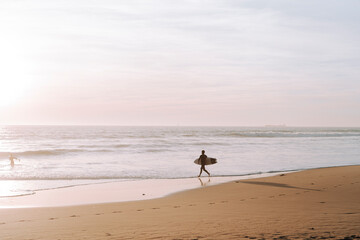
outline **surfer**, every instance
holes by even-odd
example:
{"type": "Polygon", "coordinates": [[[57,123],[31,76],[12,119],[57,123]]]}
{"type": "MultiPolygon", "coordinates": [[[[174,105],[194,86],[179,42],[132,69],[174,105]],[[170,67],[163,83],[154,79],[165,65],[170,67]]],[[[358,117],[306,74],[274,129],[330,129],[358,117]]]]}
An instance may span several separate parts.
{"type": "Polygon", "coordinates": [[[17,158],[12,155],[12,153],[10,153],[9,159],[11,167],[13,168],[15,164],[14,163],[15,158],[16,160],[20,161],[21,160],[17,158]]]}
{"type": "Polygon", "coordinates": [[[200,155],[199,159],[201,163],[201,165],[200,172],[198,177],[200,177],[202,173],[203,169],[210,177],[210,173],[205,169],[205,167],[207,156],[205,154],[205,150],[202,150],[202,154],[200,155]]]}

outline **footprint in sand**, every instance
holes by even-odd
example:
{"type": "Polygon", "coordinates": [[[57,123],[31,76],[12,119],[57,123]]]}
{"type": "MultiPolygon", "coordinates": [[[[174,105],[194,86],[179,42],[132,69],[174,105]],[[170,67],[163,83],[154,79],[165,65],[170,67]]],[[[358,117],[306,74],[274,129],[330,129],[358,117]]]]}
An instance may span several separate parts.
{"type": "Polygon", "coordinates": [[[152,208],[153,210],[157,210],[161,208],[152,208]]]}
{"type": "Polygon", "coordinates": [[[216,204],[212,202],[210,203],[208,204],[211,205],[216,204]]]}
{"type": "Polygon", "coordinates": [[[106,236],[112,236],[112,234],[108,233],[106,233],[106,236]]]}
{"type": "Polygon", "coordinates": [[[136,211],[143,211],[143,209],[139,209],[136,211]]]}
{"type": "Polygon", "coordinates": [[[105,213],[97,213],[94,215],[103,215],[105,213]]]}
{"type": "Polygon", "coordinates": [[[58,218],[56,218],[50,218],[47,220],[54,220],[58,218]]]}
{"type": "Polygon", "coordinates": [[[0,225],[2,225],[7,224],[5,222],[1,222],[0,225]]]}
{"type": "Polygon", "coordinates": [[[174,206],[174,208],[180,208],[180,206],[174,206]]]}
{"type": "Polygon", "coordinates": [[[227,203],[229,201],[221,201],[221,203],[227,203]]]}
{"type": "Polygon", "coordinates": [[[80,217],[77,215],[72,215],[69,217],[80,217]]]}
{"type": "Polygon", "coordinates": [[[196,206],[196,204],[190,204],[187,206],[196,206]]]}
{"type": "Polygon", "coordinates": [[[121,213],[123,211],[114,211],[111,213],[121,213]]]}

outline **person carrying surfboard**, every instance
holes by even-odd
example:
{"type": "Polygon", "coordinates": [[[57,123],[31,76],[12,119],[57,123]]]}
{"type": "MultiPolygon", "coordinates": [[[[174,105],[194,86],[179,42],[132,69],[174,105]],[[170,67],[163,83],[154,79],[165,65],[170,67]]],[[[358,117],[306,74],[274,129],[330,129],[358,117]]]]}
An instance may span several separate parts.
{"type": "Polygon", "coordinates": [[[210,174],[205,168],[207,156],[205,154],[205,150],[202,150],[202,153],[199,158],[201,165],[200,172],[198,177],[200,177],[202,173],[203,169],[210,177],[210,174]]]}

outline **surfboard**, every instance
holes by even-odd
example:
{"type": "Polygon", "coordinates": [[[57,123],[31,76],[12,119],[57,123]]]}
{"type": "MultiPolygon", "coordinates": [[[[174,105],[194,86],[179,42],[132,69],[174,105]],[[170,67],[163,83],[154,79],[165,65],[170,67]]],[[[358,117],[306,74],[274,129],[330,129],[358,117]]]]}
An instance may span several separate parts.
{"type": "MultiPolygon", "coordinates": [[[[211,158],[207,157],[205,163],[205,165],[210,165],[215,164],[217,163],[217,159],[215,158],[211,158]]],[[[200,160],[198,157],[194,162],[196,164],[201,165],[200,160]]]]}

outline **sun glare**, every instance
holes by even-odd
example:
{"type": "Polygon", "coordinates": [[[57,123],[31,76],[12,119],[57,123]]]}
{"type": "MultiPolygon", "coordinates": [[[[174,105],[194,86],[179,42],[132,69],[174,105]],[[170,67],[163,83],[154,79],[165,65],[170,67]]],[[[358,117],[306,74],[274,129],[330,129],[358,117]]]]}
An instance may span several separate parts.
{"type": "Polygon", "coordinates": [[[28,84],[26,80],[17,74],[15,73],[8,73],[7,75],[6,70],[4,74],[4,72],[0,73],[0,106],[8,106],[14,103],[15,103],[23,96],[28,84]]]}
{"type": "Polygon", "coordinates": [[[28,66],[19,56],[16,52],[5,48],[5,46],[0,46],[1,51],[0,62],[0,106],[9,106],[15,103],[22,98],[25,92],[30,85],[31,80],[29,75],[28,66]]]}

